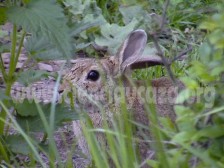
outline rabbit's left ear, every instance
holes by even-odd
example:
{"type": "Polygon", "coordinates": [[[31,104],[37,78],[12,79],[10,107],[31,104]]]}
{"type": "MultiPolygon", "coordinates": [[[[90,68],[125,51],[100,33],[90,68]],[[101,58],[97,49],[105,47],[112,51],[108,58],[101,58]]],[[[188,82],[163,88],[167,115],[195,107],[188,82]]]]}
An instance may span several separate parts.
{"type": "Polygon", "coordinates": [[[146,65],[149,65],[147,66],[162,64],[162,62],[160,58],[155,56],[156,57],[142,57],[142,54],[146,45],[147,39],[147,35],[145,31],[141,29],[139,29],[130,33],[129,35],[120,48],[117,54],[115,55],[117,56],[119,60],[119,64],[120,72],[123,74],[127,67],[128,68],[134,69],[141,68],[145,68],[146,65]]]}

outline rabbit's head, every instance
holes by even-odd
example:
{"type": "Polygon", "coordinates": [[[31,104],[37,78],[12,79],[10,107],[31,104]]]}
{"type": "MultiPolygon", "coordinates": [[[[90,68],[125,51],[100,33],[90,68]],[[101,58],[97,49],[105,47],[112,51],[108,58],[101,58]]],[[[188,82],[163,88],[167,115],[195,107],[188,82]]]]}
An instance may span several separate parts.
{"type": "Polygon", "coordinates": [[[77,59],[69,73],[64,76],[62,86],[61,84],[61,89],[64,90],[71,87],[74,87],[78,94],[79,103],[84,104],[89,107],[93,104],[88,102],[96,101],[96,100],[100,102],[104,105],[109,102],[108,99],[113,98],[113,95],[108,95],[108,91],[113,91],[116,85],[117,87],[121,78],[123,86],[130,75],[131,70],[136,69],[150,67],[148,66],[161,65],[162,63],[161,58],[157,56],[143,56],[142,54],[146,44],[147,40],[147,35],[144,30],[139,30],[132,31],[123,43],[115,56],[112,56],[100,59],[92,58],[87,58],[77,59]]]}

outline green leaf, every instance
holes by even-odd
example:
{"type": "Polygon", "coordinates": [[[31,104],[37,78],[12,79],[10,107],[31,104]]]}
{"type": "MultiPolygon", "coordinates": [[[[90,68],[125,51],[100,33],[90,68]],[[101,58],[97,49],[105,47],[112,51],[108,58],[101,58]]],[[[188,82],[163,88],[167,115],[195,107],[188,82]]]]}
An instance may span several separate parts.
{"type": "Polygon", "coordinates": [[[214,139],[212,144],[210,148],[209,149],[209,154],[214,157],[219,158],[223,157],[224,156],[224,152],[223,141],[224,140],[223,137],[222,138],[216,139],[214,139]]]}
{"type": "Polygon", "coordinates": [[[22,102],[24,103],[17,103],[15,106],[15,108],[18,114],[22,117],[34,116],[38,115],[37,109],[35,105],[35,103],[32,103],[34,102],[26,99],[22,102]]]}
{"type": "Polygon", "coordinates": [[[11,51],[10,50],[10,45],[8,44],[3,44],[5,45],[1,45],[0,48],[0,53],[5,52],[11,51]]]}
{"type": "Polygon", "coordinates": [[[7,144],[12,151],[13,152],[17,154],[22,154],[26,155],[30,154],[31,150],[30,150],[29,146],[25,140],[21,135],[11,135],[7,136],[6,140],[5,140],[7,144]]]}
{"type": "Polygon", "coordinates": [[[213,30],[218,26],[215,22],[211,21],[205,21],[207,22],[203,22],[199,27],[201,29],[213,30]]]}
{"type": "Polygon", "coordinates": [[[136,5],[134,6],[121,6],[119,9],[119,10],[121,13],[122,14],[124,23],[127,24],[131,22],[134,18],[138,18],[139,20],[139,18],[143,19],[143,17],[146,13],[142,8],[141,6],[136,5]]]}
{"type": "Polygon", "coordinates": [[[50,40],[45,37],[39,35],[37,36],[33,36],[28,39],[24,45],[24,46],[28,52],[29,52],[32,57],[38,61],[49,60],[63,59],[64,57],[64,56],[56,47],[50,40]]]}
{"type": "Polygon", "coordinates": [[[194,81],[196,80],[189,78],[191,77],[181,77],[181,81],[190,89],[195,89],[199,87],[198,83],[196,82],[198,81],[194,81]]]}
{"type": "Polygon", "coordinates": [[[224,39],[223,41],[224,36],[223,34],[224,30],[222,29],[216,29],[218,30],[214,30],[209,36],[209,39],[211,43],[211,44],[215,45],[216,49],[217,48],[223,49],[224,47],[224,39]]]}
{"type": "Polygon", "coordinates": [[[176,106],[175,107],[175,111],[177,116],[176,123],[178,127],[178,130],[185,132],[186,130],[186,132],[190,132],[195,131],[195,127],[196,119],[194,112],[190,109],[186,107],[182,106],[178,106],[180,105],[176,106]]]}
{"type": "Polygon", "coordinates": [[[197,140],[202,137],[215,138],[216,138],[220,137],[224,135],[224,130],[223,132],[224,127],[223,126],[215,125],[214,126],[210,126],[203,128],[205,129],[200,130],[193,136],[192,137],[193,140],[197,140]]]}
{"type": "Polygon", "coordinates": [[[33,34],[41,33],[42,35],[47,37],[59,50],[62,54],[68,58],[70,58],[72,49],[71,40],[66,22],[66,17],[64,16],[62,8],[61,8],[57,5],[55,1],[35,0],[31,0],[28,4],[22,7],[18,7],[16,6],[10,7],[7,14],[9,21],[19,26],[22,26],[27,32],[31,32],[33,34]]]}
{"type": "Polygon", "coordinates": [[[175,125],[171,119],[166,117],[159,117],[159,120],[161,124],[164,128],[163,130],[167,132],[172,132],[176,131],[176,129],[175,125]]]}
{"type": "MultiPolygon", "coordinates": [[[[16,118],[16,119],[18,123],[24,130],[32,132],[45,132],[45,128],[44,127],[43,122],[40,117],[39,114],[37,107],[36,109],[36,104],[34,101],[30,102],[29,101],[25,101],[20,105],[18,106],[23,107],[19,109],[18,115],[16,118]],[[38,114],[38,115],[34,115],[34,114],[38,114]],[[23,115],[25,114],[26,116],[23,115]]],[[[56,109],[55,114],[55,118],[54,127],[57,127],[55,128],[62,126],[63,122],[66,122],[75,120],[79,119],[77,112],[62,104],[57,104],[55,108],[56,109]]],[[[42,104],[43,103],[40,104],[47,120],[48,122],[50,118],[51,104],[42,104]]]]}
{"type": "Polygon", "coordinates": [[[73,16],[77,17],[81,15],[84,16],[89,14],[93,14],[97,16],[101,15],[101,10],[97,5],[95,1],[87,0],[75,0],[77,1],[71,0],[64,0],[63,3],[69,10],[73,15],[73,16]]]}
{"type": "Polygon", "coordinates": [[[6,96],[4,92],[5,91],[0,90],[0,101],[5,100],[9,100],[11,98],[7,96],[6,96]]]}
{"type": "Polygon", "coordinates": [[[160,165],[158,161],[154,160],[151,160],[147,159],[147,165],[154,168],[159,168],[159,164],[160,165]]]}
{"type": "Polygon", "coordinates": [[[97,17],[96,18],[93,14],[90,14],[86,15],[82,21],[76,24],[75,23],[74,29],[76,30],[72,31],[72,35],[76,36],[83,31],[93,27],[97,27],[106,23],[106,22],[102,15],[101,15],[97,17]]]}
{"type": "Polygon", "coordinates": [[[173,142],[176,143],[181,143],[179,144],[183,143],[187,143],[192,142],[192,136],[196,134],[197,133],[196,129],[195,131],[191,131],[185,132],[183,131],[175,135],[172,139],[173,142]]]}
{"type": "Polygon", "coordinates": [[[118,24],[106,24],[101,26],[101,35],[103,36],[96,36],[96,37],[95,41],[97,45],[102,46],[107,46],[109,50],[108,50],[110,54],[115,54],[120,46],[122,41],[124,41],[124,40],[130,32],[134,30],[134,29],[137,25],[138,21],[134,19],[134,20],[127,25],[122,27],[117,25],[118,24]]]}
{"type": "Polygon", "coordinates": [[[29,70],[22,72],[18,74],[18,77],[17,81],[22,84],[26,86],[27,86],[32,83],[39,80],[44,77],[45,79],[49,74],[49,73],[45,71],[41,70],[29,70]]]}
{"type": "Polygon", "coordinates": [[[0,28],[0,38],[5,38],[3,37],[8,36],[8,31],[4,30],[1,30],[0,28]]]}
{"type": "Polygon", "coordinates": [[[6,14],[7,8],[5,7],[1,7],[0,5],[0,14],[1,12],[0,17],[0,25],[5,23],[7,19],[6,14]]]}

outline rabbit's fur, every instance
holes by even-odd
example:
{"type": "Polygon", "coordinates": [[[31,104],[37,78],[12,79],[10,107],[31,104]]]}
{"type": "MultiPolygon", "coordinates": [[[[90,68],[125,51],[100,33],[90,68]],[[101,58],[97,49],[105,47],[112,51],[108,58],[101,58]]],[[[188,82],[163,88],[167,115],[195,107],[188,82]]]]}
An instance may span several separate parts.
{"type": "MultiPolygon", "coordinates": [[[[149,125],[148,117],[145,111],[144,106],[145,102],[142,101],[141,97],[145,97],[146,90],[144,90],[144,87],[149,85],[144,84],[144,81],[136,81],[130,80],[131,76],[131,70],[135,69],[144,68],[151,66],[163,64],[159,56],[142,56],[147,40],[147,35],[144,30],[138,30],[131,32],[118,51],[116,55],[100,59],[90,58],[86,58],[78,59],[74,66],[68,74],[64,76],[63,82],[60,88],[61,90],[65,90],[71,86],[74,87],[78,97],[75,102],[79,104],[79,107],[83,107],[88,113],[92,121],[95,128],[101,128],[103,123],[102,118],[102,114],[100,111],[100,105],[104,109],[107,121],[112,120],[112,115],[121,113],[119,107],[122,100],[118,100],[114,93],[116,88],[122,85],[123,88],[131,88],[131,91],[125,93],[126,95],[127,109],[133,111],[135,121],[139,122],[142,124],[149,125]],[[140,94],[135,92],[133,88],[138,88],[143,86],[143,89],[140,94]]],[[[157,113],[163,116],[168,116],[173,120],[176,118],[173,110],[174,100],[176,96],[176,87],[174,87],[173,83],[169,78],[163,77],[151,81],[153,92],[156,96],[155,100],[157,113]],[[173,102],[167,102],[171,100],[173,102]]],[[[81,121],[74,121],[73,126],[75,135],[78,139],[78,144],[84,154],[90,156],[88,148],[84,137],[82,133],[82,129],[80,123],[81,121]]],[[[97,138],[100,141],[104,141],[103,135],[99,134],[97,138]]],[[[154,99],[150,97],[149,99],[154,99]]]]}

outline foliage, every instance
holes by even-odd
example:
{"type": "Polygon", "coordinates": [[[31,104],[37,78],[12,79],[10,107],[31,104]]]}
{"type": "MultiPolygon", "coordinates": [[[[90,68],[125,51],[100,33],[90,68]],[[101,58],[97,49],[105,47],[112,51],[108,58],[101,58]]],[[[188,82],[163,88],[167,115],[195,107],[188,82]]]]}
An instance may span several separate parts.
{"type": "Polygon", "coordinates": [[[223,123],[223,95],[223,82],[222,78],[223,74],[223,51],[224,47],[223,42],[223,36],[224,30],[222,24],[221,24],[224,17],[223,11],[219,13],[215,14],[209,18],[200,25],[200,28],[209,31],[205,42],[200,46],[199,53],[199,60],[193,61],[191,67],[187,70],[188,74],[188,77],[183,77],[183,80],[188,88],[188,93],[195,93],[190,96],[195,96],[196,101],[191,107],[177,107],[177,116],[178,114],[177,124],[180,132],[174,136],[173,141],[175,142],[179,142],[186,151],[200,158],[201,162],[198,163],[198,166],[211,167],[211,166],[218,167],[224,167],[223,156],[224,152],[223,147],[223,141],[224,135],[222,131],[223,123]],[[200,89],[204,89],[202,93],[200,89]]]}
{"type": "Polygon", "coordinates": [[[25,71],[18,74],[18,78],[17,81],[22,84],[26,86],[27,86],[32,83],[39,80],[40,79],[44,77],[47,77],[49,75],[46,71],[40,70],[28,70],[30,71],[25,71]]]}
{"type": "MultiPolygon", "coordinates": [[[[1,81],[3,81],[5,87],[4,94],[1,93],[1,107],[2,105],[0,116],[0,134],[1,138],[0,145],[0,149],[1,153],[0,162],[10,165],[12,153],[21,153],[34,156],[36,161],[43,166],[45,165],[39,155],[36,149],[38,143],[35,142],[30,139],[27,134],[29,134],[35,130],[46,133],[51,140],[53,136],[54,129],[66,121],[77,118],[76,113],[70,111],[69,108],[62,107],[54,103],[46,105],[41,104],[37,106],[35,102],[30,103],[25,101],[20,104],[19,103],[13,104],[10,98],[11,88],[15,81],[17,81],[25,85],[29,85],[34,82],[41,79],[41,78],[49,76],[49,73],[42,71],[34,71],[31,67],[31,69],[23,72],[23,69],[16,73],[16,66],[22,50],[25,39],[29,42],[24,45],[29,55],[33,60],[39,61],[45,59],[39,55],[48,53],[50,55],[50,51],[58,55],[52,54],[46,59],[62,58],[67,59],[71,58],[71,53],[73,49],[69,28],[67,25],[67,18],[63,12],[63,8],[55,1],[36,1],[32,0],[28,1],[9,1],[1,2],[1,11],[4,15],[1,14],[1,22],[11,22],[13,25],[12,30],[9,28],[4,31],[8,33],[1,32],[2,42],[0,53],[10,51],[11,55],[8,69],[4,68],[4,63],[1,56],[0,63],[1,74],[2,76],[1,81]],[[10,132],[6,127],[15,129],[20,135],[16,137],[7,136],[10,132]],[[12,116],[8,109],[12,107],[18,112],[12,116]],[[10,35],[10,46],[4,38],[10,35]],[[20,148],[15,148],[18,142],[20,142],[20,148]],[[54,110],[56,105],[58,110],[54,110]],[[28,36],[30,32],[32,36],[28,36]],[[37,127],[37,125],[43,126],[41,127],[37,127]],[[40,40],[41,37],[45,40],[40,40]],[[37,53],[39,54],[37,58],[37,53]]],[[[51,163],[49,164],[54,164],[54,160],[60,160],[57,155],[54,141],[50,140],[49,146],[50,152],[47,156],[48,156],[51,163]]]]}
{"type": "MultiPolygon", "coordinates": [[[[120,1],[114,0],[110,1],[106,0],[65,0],[55,1],[33,0],[0,1],[0,25],[9,21],[14,24],[11,32],[0,30],[0,53],[7,52],[11,53],[9,69],[5,69],[2,59],[0,59],[1,79],[6,89],[0,92],[1,111],[0,116],[0,164],[11,165],[12,155],[21,153],[31,157],[31,163],[24,167],[35,166],[36,160],[41,166],[46,166],[38,154],[39,151],[43,151],[42,146],[38,140],[32,137],[31,133],[39,131],[46,133],[49,137],[49,153],[46,154],[50,161],[50,166],[54,168],[54,161],[60,162],[52,132],[64,122],[78,119],[77,113],[62,104],[47,104],[25,101],[21,103],[12,103],[10,96],[11,87],[15,81],[27,86],[40,79],[47,78],[50,74],[43,71],[34,71],[32,68],[26,71],[21,70],[16,73],[16,66],[23,47],[25,48],[29,58],[36,62],[45,60],[64,59],[70,59],[74,53],[84,52],[88,56],[101,56],[101,52],[108,54],[114,54],[122,41],[133,29],[142,28],[147,32],[149,39],[144,55],[152,55],[158,53],[158,48],[154,47],[152,35],[157,35],[159,45],[165,56],[171,60],[180,53],[191,46],[193,48],[191,53],[187,53],[187,58],[174,62],[171,68],[174,74],[179,77],[186,84],[186,89],[179,96],[179,102],[185,102],[186,106],[176,106],[176,112],[177,118],[174,124],[169,118],[158,118],[152,106],[151,108],[152,124],[151,128],[155,139],[146,136],[145,141],[156,142],[156,158],[147,160],[140,164],[138,156],[138,151],[134,148],[135,140],[132,134],[132,125],[125,106],[123,107],[124,115],[114,122],[114,130],[109,129],[105,123],[103,130],[91,130],[91,122],[87,122],[88,127],[84,131],[93,156],[93,166],[102,167],[108,166],[111,157],[116,167],[140,167],[146,163],[153,167],[224,167],[223,131],[223,73],[224,69],[223,54],[224,44],[223,37],[224,31],[223,24],[224,20],[223,7],[216,8],[221,4],[218,0],[195,1],[171,0],[164,19],[163,15],[165,2],[161,0],[157,1],[135,0],[130,1],[124,0],[120,1]],[[109,151],[100,146],[96,139],[94,131],[103,131],[108,139],[109,151]],[[7,126],[11,124],[20,135],[8,135],[7,126]],[[12,106],[17,110],[12,114],[9,110],[12,106]],[[154,125],[159,126],[158,119],[163,127],[159,129],[154,125]],[[196,96],[196,102],[193,101],[196,96]]],[[[168,74],[163,67],[154,67],[149,70],[140,70],[133,73],[133,78],[148,79],[168,74]]],[[[58,86],[60,78],[60,73],[56,78],[58,86]]],[[[149,144],[154,147],[154,142],[149,144]]]]}
{"type": "MultiPolygon", "coordinates": [[[[44,126],[42,122],[43,122],[39,114],[38,109],[35,104],[36,104],[35,101],[24,100],[23,103],[16,104],[15,107],[15,108],[17,112],[16,120],[23,130],[25,130],[29,132],[42,132],[44,129],[45,131],[44,126]],[[38,126],[38,127],[35,126],[39,125],[38,126]]],[[[61,126],[63,122],[76,120],[78,117],[77,113],[72,110],[64,105],[60,104],[57,104],[55,108],[55,119],[54,123],[55,125],[54,127],[56,128],[61,126]]],[[[50,116],[51,114],[50,110],[51,108],[51,104],[44,104],[40,103],[41,106],[43,111],[44,111],[44,115],[46,119],[46,120],[50,120],[50,116]]]]}
{"type": "Polygon", "coordinates": [[[70,40],[71,38],[67,32],[68,32],[68,28],[66,25],[66,19],[63,13],[63,11],[55,2],[39,0],[38,1],[32,0],[31,1],[24,6],[25,7],[18,6],[14,6],[10,7],[7,11],[8,12],[7,14],[9,21],[17,25],[18,26],[22,26],[25,31],[28,32],[32,33],[34,35],[39,33],[40,31],[42,36],[46,36],[49,40],[49,41],[53,42],[62,54],[68,58],[70,57],[72,48],[71,49],[70,40]]]}

